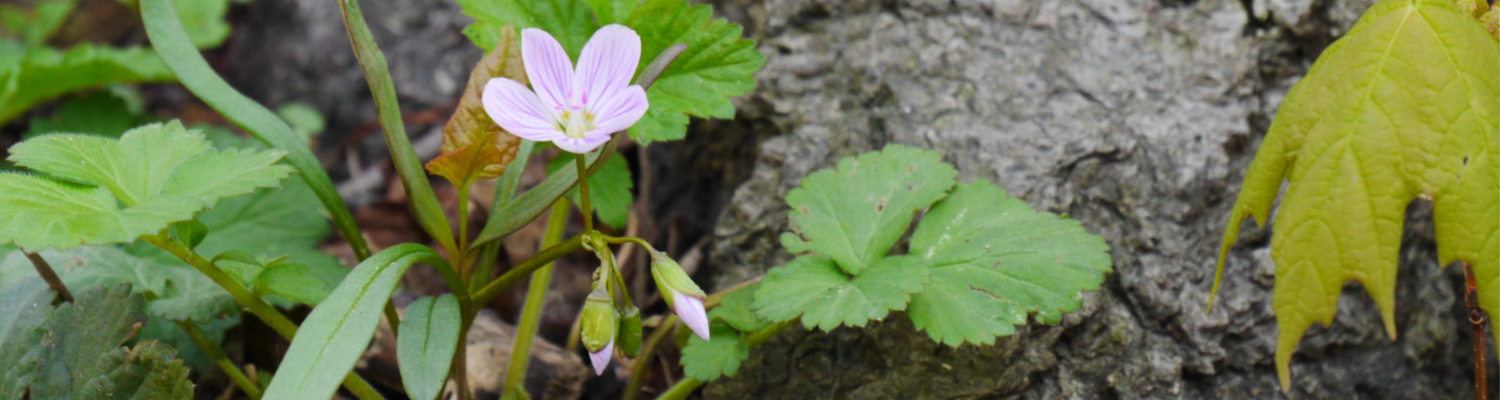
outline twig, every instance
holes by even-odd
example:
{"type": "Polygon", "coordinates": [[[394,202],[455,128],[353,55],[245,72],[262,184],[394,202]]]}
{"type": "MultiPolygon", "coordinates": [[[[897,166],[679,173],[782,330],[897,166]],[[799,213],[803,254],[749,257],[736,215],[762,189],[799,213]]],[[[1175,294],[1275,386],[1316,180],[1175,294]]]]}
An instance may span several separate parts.
{"type": "Polygon", "coordinates": [[[1475,370],[1476,400],[1487,400],[1489,392],[1487,382],[1487,359],[1488,348],[1486,343],[1487,339],[1486,326],[1488,322],[1488,316],[1479,305],[1477,282],[1472,266],[1467,262],[1461,262],[1465,275],[1465,301],[1469,311],[1468,318],[1472,327],[1475,358],[1474,372],[1475,370]]]}
{"type": "Polygon", "coordinates": [[[48,262],[37,254],[22,249],[23,254],[28,258],[44,281],[56,292],[60,295],[63,301],[70,303],[74,301],[74,297],[57,275],[48,262]]]}

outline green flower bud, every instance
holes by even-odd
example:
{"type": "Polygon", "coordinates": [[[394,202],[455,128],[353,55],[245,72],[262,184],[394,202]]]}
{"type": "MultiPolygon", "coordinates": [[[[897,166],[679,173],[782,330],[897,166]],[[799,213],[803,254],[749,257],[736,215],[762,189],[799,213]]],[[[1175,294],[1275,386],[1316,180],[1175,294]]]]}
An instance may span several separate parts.
{"type": "Polygon", "coordinates": [[[591,352],[599,352],[612,345],[617,332],[619,316],[607,291],[602,288],[593,291],[588,297],[581,316],[582,343],[591,352]]]}
{"type": "Polygon", "coordinates": [[[624,309],[620,310],[620,316],[617,337],[617,346],[624,357],[633,358],[638,356],[642,347],[643,330],[641,314],[639,309],[633,305],[627,305],[624,309]]]}
{"type": "Polygon", "coordinates": [[[664,299],[684,323],[696,333],[705,340],[709,340],[709,323],[703,303],[707,296],[691,279],[675,261],[660,252],[652,252],[652,274],[664,299]]]}

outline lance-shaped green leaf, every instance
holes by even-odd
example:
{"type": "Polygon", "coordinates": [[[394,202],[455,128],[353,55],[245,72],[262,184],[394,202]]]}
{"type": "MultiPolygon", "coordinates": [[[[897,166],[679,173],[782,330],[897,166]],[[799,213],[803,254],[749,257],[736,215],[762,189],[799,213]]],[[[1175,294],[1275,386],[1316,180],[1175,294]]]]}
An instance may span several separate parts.
{"type": "MultiPolygon", "coordinates": [[[[898,145],[891,145],[880,151],[840,160],[836,170],[821,170],[803,178],[801,187],[790,191],[786,198],[793,230],[807,240],[805,244],[796,244],[835,261],[839,268],[851,275],[858,275],[875,260],[885,255],[896,241],[906,232],[914,214],[943,198],[953,185],[957,170],[941,161],[939,153],[898,145]]],[[[784,236],[782,241],[796,243],[790,236],[784,236]]]]}
{"type": "Polygon", "coordinates": [[[401,334],[397,340],[398,363],[403,385],[412,399],[435,399],[445,384],[459,338],[461,321],[458,299],[451,294],[445,294],[439,297],[422,297],[408,305],[399,330],[401,334]]]}
{"type": "Polygon", "coordinates": [[[928,280],[928,270],[917,257],[905,256],[880,258],[862,274],[852,278],[841,270],[827,257],[801,256],[784,266],[773,269],[763,280],[755,295],[753,307],[760,317],[775,322],[787,321],[800,316],[805,327],[829,331],[841,325],[864,326],[868,321],[880,319],[893,310],[905,310],[911,294],[920,292],[928,280]]]}
{"type": "MultiPolygon", "coordinates": [[[[307,318],[291,344],[264,397],[270,399],[318,399],[332,397],[340,383],[353,367],[371,339],[382,315],[381,311],[404,273],[414,263],[447,264],[443,257],[426,246],[408,243],[388,248],[357,265],[345,279],[307,318]]],[[[452,267],[444,265],[438,271],[452,271],[452,267]]],[[[448,281],[460,281],[459,277],[453,276],[448,281]]]]}
{"type": "Polygon", "coordinates": [[[756,43],[742,38],[742,27],[722,19],[714,19],[711,6],[705,5],[694,6],[683,0],[647,0],[631,13],[623,24],[636,30],[642,38],[642,59],[637,70],[644,70],[652,57],[675,44],[687,44],[687,49],[660,76],[646,92],[651,106],[644,117],[628,130],[631,136],[644,144],[659,140],[679,140],[685,137],[689,116],[705,118],[734,118],[735,108],[729,99],[746,93],[756,87],[754,75],[765,63],[765,57],[754,49],[756,43]]]}
{"type": "MultiPolygon", "coordinates": [[[[601,221],[613,227],[621,229],[626,227],[633,202],[633,182],[628,164],[623,157],[612,157],[603,163],[602,167],[588,178],[591,206],[601,221]]],[[[548,163],[548,174],[554,174],[564,169],[575,169],[575,156],[570,153],[561,153],[548,163]]],[[[579,190],[575,187],[567,192],[567,196],[575,204],[580,204],[579,190]]]]}
{"type": "Polygon", "coordinates": [[[40,346],[46,334],[44,326],[53,312],[51,304],[56,296],[40,278],[32,278],[8,285],[0,285],[0,398],[21,399],[36,371],[40,354],[40,346]]]}
{"type": "Polygon", "coordinates": [[[119,140],[79,134],[41,135],[11,147],[9,160],[47,177],[23,174],[0,174],[0,236],[0,243],[13,241],[22,247],[67,249],[82,244],[124,243],[142,234],[153,233],[173,222],[184,220],[223,197],[239,195],[276,184],[290,172],[290,168],[273,164],[282,157],[280,152],[236,150],[214,151],[200,133],[189,131],[175,122],[148,125],[126,132],[119,140]]]}
{"type": "Polygon", "coordinates": [[[695,335],[688,338],[687,345],[683,348],[681,361],[686,375],[705,382],[724,376],[733,376],[738,370],[741,364],[749,356],[749,347],[736,329],[720,325],[713,325],[711,329],[711,341],[706,341],[695,335]]]}
{"type": "Polygon", "coordinates": [[[1480,24],[1449,0],[1386,0],[1370,8],[1351,31],[1321,55],[1310,73],[1289,93],[1251,165],[1229,221],[1220,255],[1220,271],[1229,246],[1237,239],[1242,219],[1251,215],[1264,224],[1283,178],[1290,182],[1276,219],[1270,247],[1277,277],[1272,300],[1278,323],[1277,366],[1283,388],[1290,385],[1289,362],[1303,334],[1315,322],[1331,325],[1341,290],[1347,280],[1360,281],[1378,306],[1389,335],[1395,337],[1394,294],[1399,249],[1407,204],[1417,196],[1436,197],[1458,177],[1464,160],[1475,155],[1500,122],[1500,74],[1495,74],[1497,43],[1480,24]]]}
{"type": "MultiPolygon", "coordinates": [[[[1491,135],[1487,150],[1468,162],[1455,185],[1434,199],[1434,224],[1440,265],[1449,265],[1456,260],[1470,263],[1475,273],[1480,305],[1490,316],[1490,321],[1500,321],[1500,165],[1497,160],[1500,150],[1495,147],[1500,141],[1491,135]]],[[[1496,336],[1497,343],[1500,343],[1500,329],[1491,329],[1496,336]]]]}
{"type": "Polygon", "coordinates": [[[0,125],[15,118],[37,104],[71,92],[116,83],[168,82],[173,80],[173,76],[157,54],[146,48],[117,48],[87,44],[81,44],[64,51],[42,46],[28,48],[18,43],[0,39],[0,61],[0,125]]]}
{"type": "Polygon", "coordinates": [[[1044,323],[1058,323],[1063,312],[1075,311],[1081,306],[1081,290],[1097,290],[1111,268],[1108,246],[1102,239],[1087,232],[1077,222],[1034,210],[1021,200],[1007,196],[1003,189],[982,180],[971,184],[959,184],[951,194],[928,211],[912,236],[911,255],[925,259],[933,278],[922,293],[914,295],[907,311],[915,326],[927,332],[934,340],[956,347],[964,343],[991,344],[996,337],[1013,334],[1015,325],[1025,324],[1029,313],[1044,323]]]}

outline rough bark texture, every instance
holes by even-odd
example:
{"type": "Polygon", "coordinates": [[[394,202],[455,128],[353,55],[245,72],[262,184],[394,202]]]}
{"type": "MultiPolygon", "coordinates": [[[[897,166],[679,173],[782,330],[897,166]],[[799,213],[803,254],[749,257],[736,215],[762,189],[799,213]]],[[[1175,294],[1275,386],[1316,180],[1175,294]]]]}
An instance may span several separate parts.
{"type": "MultiPolygon", "coordinates": [[[[1116,268],[1101,291],[1088,294],[1083,308],[1055,326],[1031,325],[991,346],[947,347],[935,344],[898,313],[869,328],[814,332],[792,329],[755,351],[735,378],[710,383],[703,395],[716,399],[1022,398],[1031,399],[1185,398],[1190,399],[1472,399],[1470,336],[1462,307],[1462,272],[1436,266],[1427,204],[1412,206],[1399,277],[1396,341],[1385,336],[1372,301],[1357,286],[1347,286],[1334,327],[1313,327],[1293,361],[1293,394],[1280,393],[1272,363],[1275,327],[1270,298],[1274,271],[1267,248],[1269,230],[1250,227],[1233,251],[1214,313],[1204,314],[1219,237],[1245,171],[1284,95],[1326,45],[1343,33],[1374,0],[713,0],[717,13],[743,25],[769,60],[754,92],[738,101],[740,116],[732,121],[696,121],[687,141],[651,146],[651,210],[666,242],[680,251],[707,234],[710,257],[698,277],[708,288],[729,286],[790,260],[775,238],[786,228],[785,194],[809,172],[833,165],[837,159],[898,143],[938,150],[960,170],[960,181],[990,179],[1037,208],[1070,215],[1111,244],[1116,268]]],[[[331,0],[258,0],[243,8],[245,22],[228,44],[226,71],[236,85],[265,103],[307,101],[328,114],[335,135],[374,119],[374,109],[331,0]]],[[[458,33],[468,21],[450,1],[367,0],[365,12],[387,56],[406,111],[420,110],[456,100],[467,72],[482,53],[458,33]]]]}
{"type": "MultiPolygon", "coordinates": [[[[721,12],[744,21],[769,59],[756,92],[743,102],[741,120],[766,120],[780,135],[763,142],[749,181],[739,188],[718,221],[712,246],[713,286],[724,287],[789,261],[776,236],[787,227],[784,195],[811,171],[830,166],[839,158],[898,143],[938,150],[960,169],[960,181],[990,179],[1040,209],[1071,215],[1111,244],[1116,269],[1102,291],[1088,294],[1085,307],[1054,326],[1033,325],[991,346],[946,347],[933,343],[899,314],[872,328],[788,332],[756,351],[736,377],[707,385],[706,397],[720,399],[819,398],[1150,398],[1253,399],[1282,398],[1272,362],[1276,326],[1270,300],[1274,269],[1267,248],[1268,231],[1251,227],[1232,254],[1215,311],[1205,314],[1219,238],[1240,181],[1280,101],[1323,47],[1349,27],[1372,1],[1092,0],[1064,1],[943,1],[725,0],[721,12]]],[[[1356,285],[1347,286],[1335,326],[1310,330],[1293,364],[1293,398],[1472,399],[1471,347],[1461,307],[1461,272],[1435,265],[1428,205],[1413,205],[1400,276],[1396,341],[1385,336],[1373,303],[1356,285]]]]}

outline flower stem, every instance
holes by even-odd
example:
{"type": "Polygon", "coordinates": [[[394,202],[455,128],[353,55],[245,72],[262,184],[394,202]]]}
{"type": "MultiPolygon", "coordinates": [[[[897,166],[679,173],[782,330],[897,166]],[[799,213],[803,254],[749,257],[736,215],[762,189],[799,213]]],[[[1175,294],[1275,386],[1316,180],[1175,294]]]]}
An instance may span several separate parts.
{"type": "Polygon", "coordinates": [[[30,261],[38,273],[42,278],[53,290],[59,294],[64,302],[70,303],[74,301],[74,297],[57,275],[48,262],[37,254],[23,249],[22,252],[30,261]]]}
{"type": "MultiPolygon", "coordinates": [[[[678,382],[657,398],[657,400],[678,400],[685,399],[705,383],[689,376],[678,382]]],[[[794,319],[777,323],[745,338],[746,343],[749,348],[753,349],[794,324],[799,320],[795,317],[794,319]]]]}
{"type": "Polygon", "coordinates": [[[473,292],[473,304],[485,304],[492,300],[504,291],[543,266],[562,257],[582,249],[582,236],[575,236],[557,245],[545,249],[508,271],[485,286],[473,292]]]}
{"type": "Polygon", "coordinates": [[[263,396],[259,386],[244,375],[240,369],[229,360],[219,345],[206,337],[193,321],[174,321],[178,326],[190,337],[219,368],[225,372],[237,387],[252,399],[258,400],[263,396]]]}
{"type": "Polygon", "coordinates": [[[469,185],[465,184],[459,184],[457,190],[457,201],[458,227],[459,235],[457,239],[458,243],[458,251],[453,254],[451,263],[459,268],[460,274],[466,282],[474,275],[474,268],[465,264],[466,256],[468,253],[468,225],[469,185]]]}
{"type": "MultiPolygon", "coordinates": [[[[164,234],[142,235],[141,239],[164,250],[190,265],[224,289],[250,312],[288,340],[293,340],[298,330],[297,326],[278,310],[253,293],[216,266],[181,243],[172,240],[164,234]]],[[[383,399],[368,383],[351,371],[344,378],[343,385],[360,400],[383,399]]]]}
{"type": "MultiPolygon", "coordinates": [[[[554,262],[549,262],[532,273],[522,314],[520,319],[506,372],[505,387],[502,392],[507,400],[523,391],[533,340],[539,327],[541,315],[546,301],[546,292],[550,285],[554,262]]],[[[541,246],[543,249],[554,246],[559,242],[566,228],[569,207],[566,200],[559,199],[553,205],[541,246]]]]}
{"type": "Polygon", "coordinates": [[[580,207],[583,215],[585,228],[585,233],[593,232],[593,226],[592,222],[593,218],[590,202],[589,182],[588,166],[583,155],[579,154],[574,157],[577,168],[579,195],[580,193],[580,207]]]}
{"type": "MultiPolygon", "coordinates": [[[[646,368],[648,368],[655,354],[654,350],[674,329],[680,321],[676,315],[668,315],[648,339],[645,344],[640,355],[632,364],[633,370],[625,391],[624,400],[632,400],[636,398],[643,383],[646,368]]],[[[718,305],[725,296],[760,282],[761,277],[757,277],[710,295],[704,303],[706,308],[710,309],[718,305]]]]}

